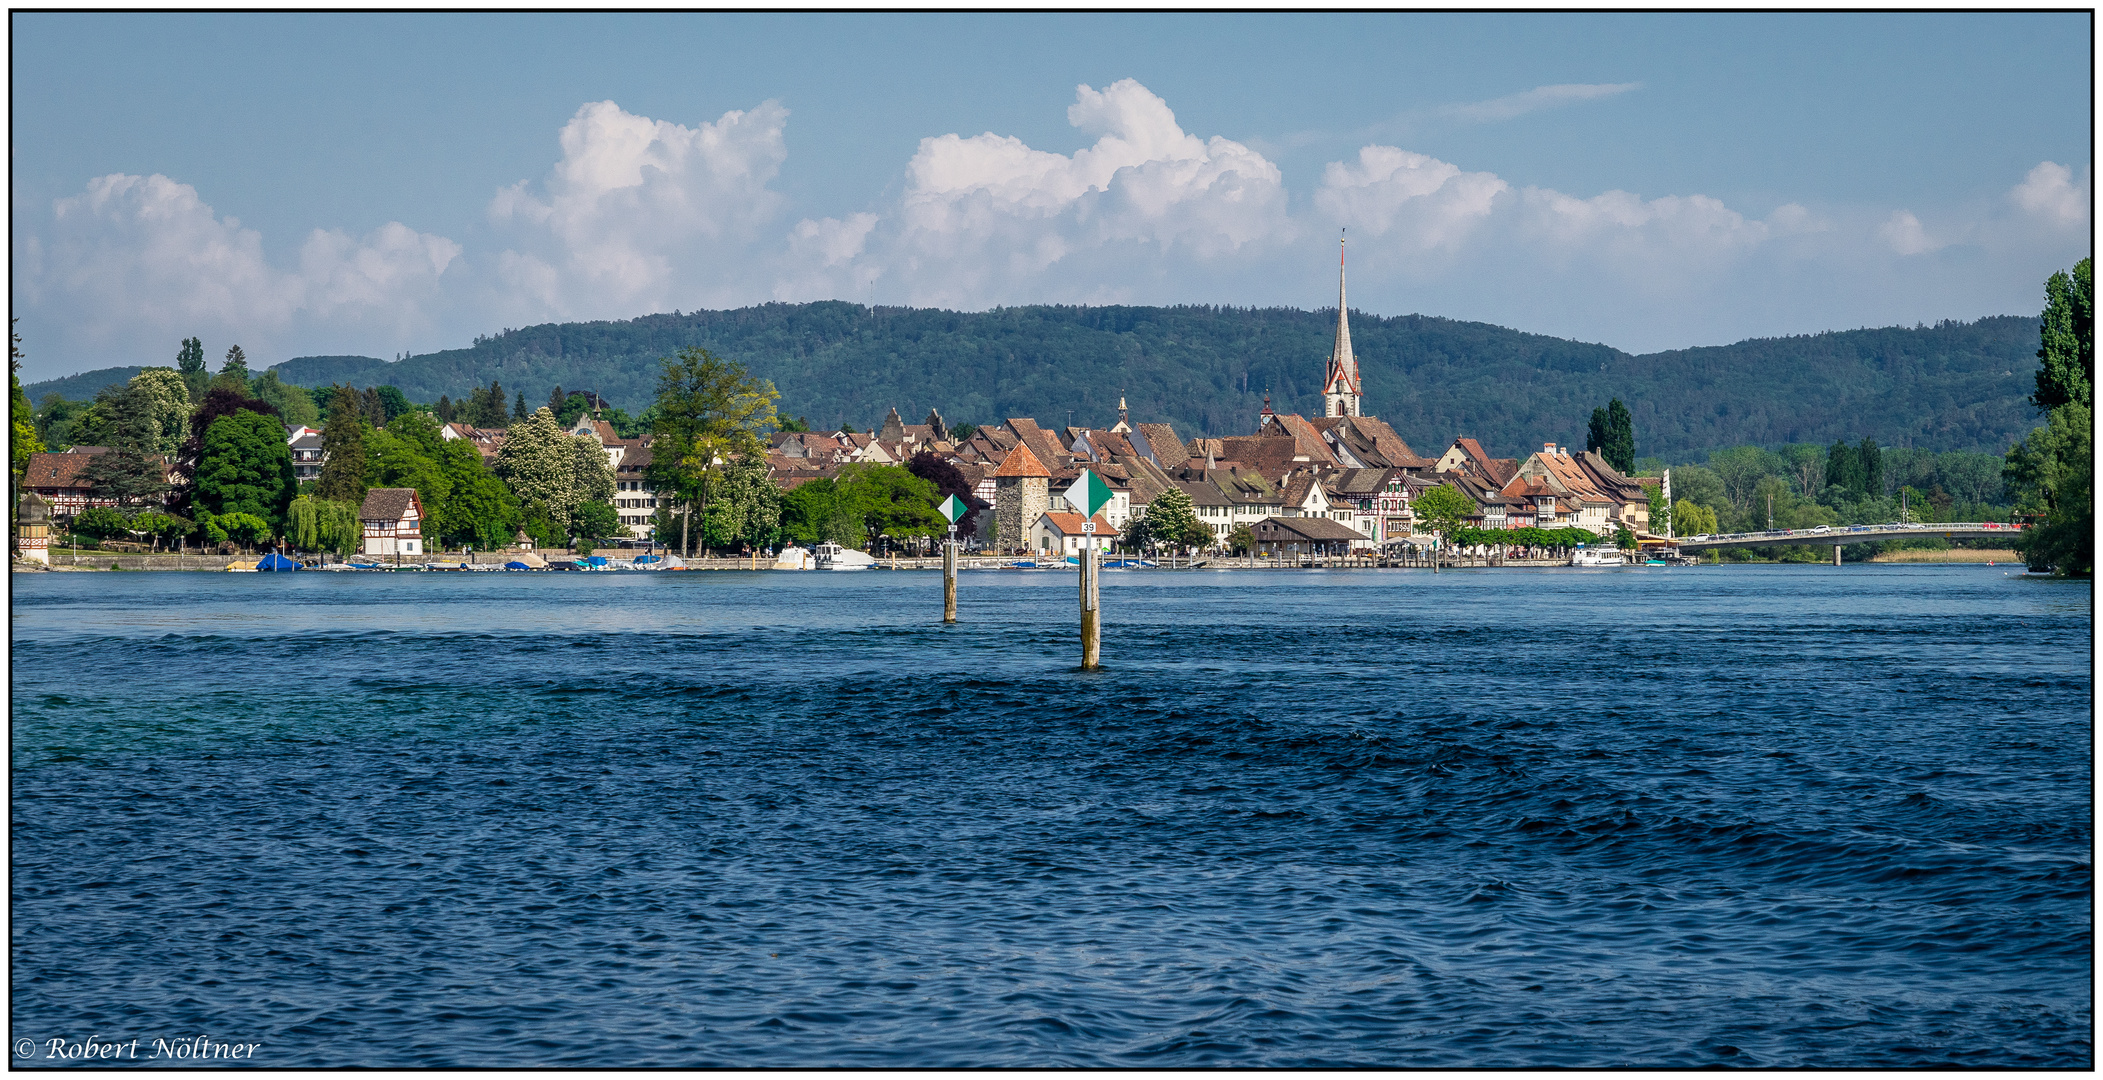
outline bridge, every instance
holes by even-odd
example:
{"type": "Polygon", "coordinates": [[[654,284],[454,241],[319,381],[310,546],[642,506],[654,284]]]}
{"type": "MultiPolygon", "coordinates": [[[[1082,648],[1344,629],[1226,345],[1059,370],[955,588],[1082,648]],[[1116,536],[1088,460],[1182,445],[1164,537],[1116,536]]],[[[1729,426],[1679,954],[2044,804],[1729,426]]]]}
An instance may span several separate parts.
{"type": "Polygon", "coordinates": [[[1850,544],[1891,540],[1938,538],[1949,539],[1997,538],[2012,543],[2022,535],[2022,527],[2013,524],[1994,522],[1970,523],[1896,523],[1880,525],[1841,525],[1679,538],[1668,542],[1688,554],[1701,551],[1782,545],[1833,545],[1837,565],[1840,547],[1850,544]]]}

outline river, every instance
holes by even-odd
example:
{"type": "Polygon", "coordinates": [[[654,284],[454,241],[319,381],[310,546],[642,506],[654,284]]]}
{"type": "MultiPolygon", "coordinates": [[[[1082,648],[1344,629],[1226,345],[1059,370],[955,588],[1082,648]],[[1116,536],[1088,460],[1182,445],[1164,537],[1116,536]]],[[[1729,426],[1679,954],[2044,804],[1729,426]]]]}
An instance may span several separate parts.
{"type": "Polygon", "coordinates": [[[2000,566],[1781,565],[1608,570],[1105,572],[1103,671],[1080,673],[1072,574],[987,571],[962,575],[960,625],[943,627],[935,573],[393,574],[16,574],[12,581],[12,1031],[18,1068],[74,1063],[85,1040],[133,1044],[127,1062],[176,1064],[177,1038],[248,1046],[260,1066],[1334,1067],[2090,1067],[2091,590],[2000,566]]]}

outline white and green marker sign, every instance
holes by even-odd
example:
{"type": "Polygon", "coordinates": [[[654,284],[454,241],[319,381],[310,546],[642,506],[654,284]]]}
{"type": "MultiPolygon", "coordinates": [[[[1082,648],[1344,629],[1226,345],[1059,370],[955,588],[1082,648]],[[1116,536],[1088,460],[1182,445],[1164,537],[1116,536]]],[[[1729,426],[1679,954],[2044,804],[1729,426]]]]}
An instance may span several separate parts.
{"type": "Polygon", "coordinates": [[[968,507],[956,495],[951,495],[938,505],[937,509],[953,527],[968,511],[968,507]]]}
{"type": "Polygon", "coordinates": [[[1063,493],[1067,503],[1085,517],[1093,517],[1112,500],[1112,492],[1106,482],[1089,470],[1083,470],[1078,479],[1063,493]]]}

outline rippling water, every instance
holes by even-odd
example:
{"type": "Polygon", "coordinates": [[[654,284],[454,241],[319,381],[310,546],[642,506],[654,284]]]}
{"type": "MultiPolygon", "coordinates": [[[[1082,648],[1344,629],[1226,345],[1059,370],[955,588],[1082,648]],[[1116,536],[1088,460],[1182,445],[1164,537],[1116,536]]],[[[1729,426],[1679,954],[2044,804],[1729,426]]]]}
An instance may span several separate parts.
{"type": "Polygon", "coordinates": [[[934,574],[374,575],[48,574],[13,579],[12,1034],[16,1039],[65,1040],[250,1042],[269,1066],[2083,1066],[2091,1064],[2090,589],[1966,565],[1572,571],[1105,573],[1104,672],[1080,674],[1070,574],[965,573],[960,626],[943,628],[934,574]]]}

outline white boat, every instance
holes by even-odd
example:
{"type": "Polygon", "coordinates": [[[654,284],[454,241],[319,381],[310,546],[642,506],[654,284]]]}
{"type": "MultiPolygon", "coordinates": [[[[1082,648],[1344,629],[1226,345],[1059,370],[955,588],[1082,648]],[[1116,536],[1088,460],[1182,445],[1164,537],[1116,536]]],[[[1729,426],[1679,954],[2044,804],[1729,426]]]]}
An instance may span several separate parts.
{"type": "Polygon", "coordinates": [[[1626,560],[1618,550],[1579,547],[1573,554],[1570,565],[1578,567],[1626,566],[1626,560]]]}
{"type": "Polygon", "coordinates": [[[867,570],[877,561],[865,552],[843,548],[838,544],[827,542],[815,546],[813,550],[817,570],[867,570]]]}
{"type": "Polygon", "coordinates": [[[772,565],[772,569],[781,570],[806,570],[814,568],[815,562],[812,552],[790,543],[780,551],[772,565]]]}

